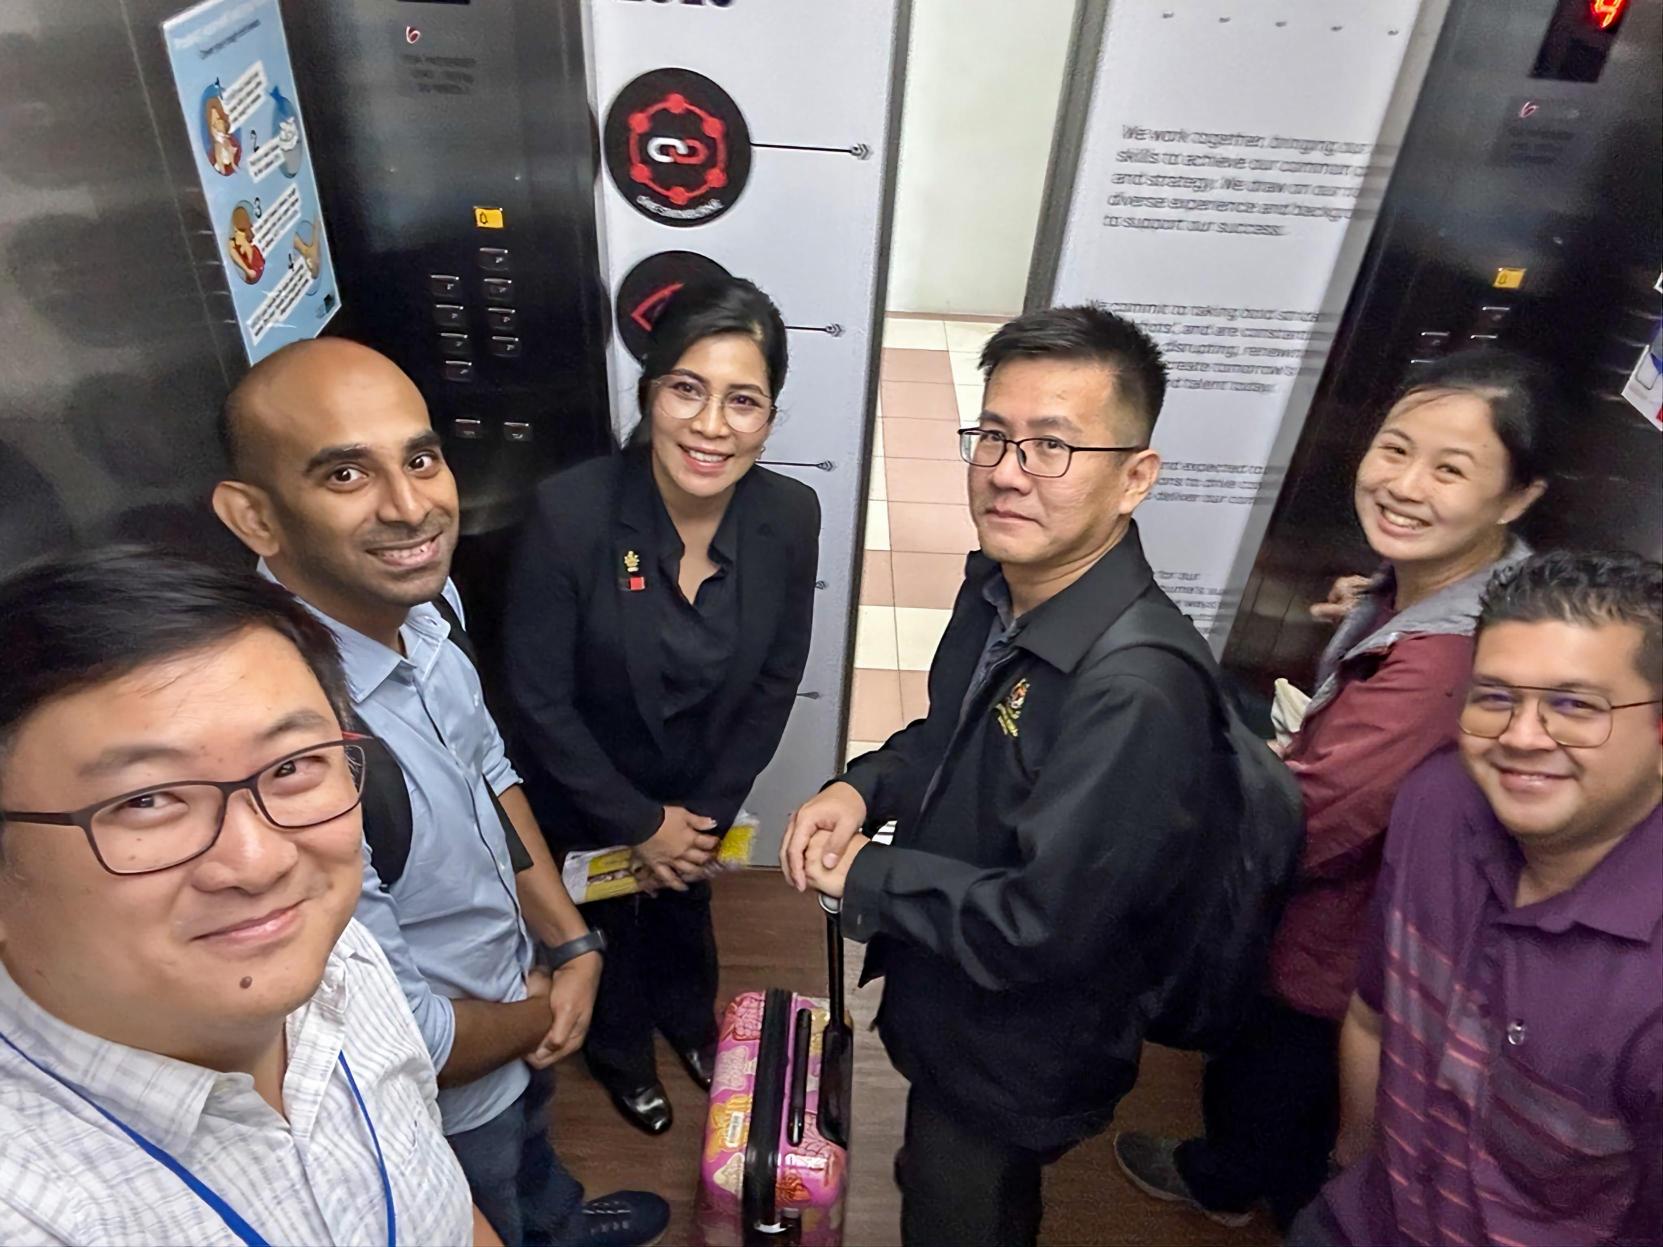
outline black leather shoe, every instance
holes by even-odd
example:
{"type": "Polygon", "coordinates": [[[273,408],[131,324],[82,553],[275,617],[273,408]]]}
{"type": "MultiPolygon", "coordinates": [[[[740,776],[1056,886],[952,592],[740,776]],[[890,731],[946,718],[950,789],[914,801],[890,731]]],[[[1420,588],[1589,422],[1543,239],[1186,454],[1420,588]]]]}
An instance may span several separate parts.
{"type": "Polygon", "coordinates": [[[713,1082],[716,1052],[714,1045],[707,1048],[675,1048],[676,1054],[692,1080],[706,1092],[710,1092],[713,1082]]]}
{"type": "Polygon", "coordinates": [[[623,1116],[633,1125],[650,1135],[662,1135],[672,1126],[673,1112],[662,1082],[656,1082],[627,1092],[610,1089],[613,1102],[623,1116]]]}

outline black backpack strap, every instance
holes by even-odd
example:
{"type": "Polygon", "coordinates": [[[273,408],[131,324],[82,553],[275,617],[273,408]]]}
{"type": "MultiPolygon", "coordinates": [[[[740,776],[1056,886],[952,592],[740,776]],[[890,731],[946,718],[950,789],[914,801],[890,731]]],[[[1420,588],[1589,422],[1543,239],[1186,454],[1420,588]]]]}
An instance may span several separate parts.
{"type": "Polygon", "coordinates": [[[1208,690],[1209,700],[1215,716],[1215,725],[1228,731],[1231,707],[1223,681],[1222,672],[1202,638],[1191,628],[1181,637],[1161,628],[1156,613],[1160,608],[1146,596],[1135,600],[1102,633],[1082,661],[1083,665],[1123,649],[1152,648],[1166,652],[1184,661],[1200,675],[1208,690]]]}
{"type": "Polygon", "coordinates": [[[364,835],[369,848],[371,861],[379,878],[382,891],[389,891],[404,873],[411,847],[413,812],[403,772],[396,760],[380,739],[366,735],[359,743],[365,754],[365,767],[361,803],[364,835]]]}
{"type": "Polygon", "coordinates": [[[450,630],[449,639],[463,654],[478,672],[479,662],[477,651],[462,624],[461,618],[446,596],[442,592],[430,602],[448,625],[450,630]]]}
{"type": "MultiPolygon", "coordinates": [[[[442,592],[430,602],[449,626],[449,639],[463,654],[478,674],[480,668],[478,654],[464,628],[460,616],[442,592]]],[[[530,868],[533,863],[530,855],[496,793],[487,786],[489,794],[504,831],[512,869],[518,873],[530,868]]]]}

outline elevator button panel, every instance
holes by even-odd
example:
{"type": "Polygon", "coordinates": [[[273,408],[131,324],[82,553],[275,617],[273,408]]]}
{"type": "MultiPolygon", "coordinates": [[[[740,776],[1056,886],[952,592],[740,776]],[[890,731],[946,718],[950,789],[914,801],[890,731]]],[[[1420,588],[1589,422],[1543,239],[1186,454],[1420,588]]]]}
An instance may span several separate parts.
{"type": "Polygon", "coordinates": [[[428,288],[431,295],[439,299],[453,299],[461,295],[462,285],[461,279],[458,275],[437,274],[430,274],[428,278],[428,288]]]}
{"type": "Polygon", "coordinates": [[[1487,304],[1480,307],[1474,330],[1475,333],[1499,333],[1509,321],[1514,308],[1510,304],[1487,304]]]}
{"type": "Polygon", "coordinates": [[[475,370],[473,362],[456,360],[446,360],[443,367],[443,374],[446,381],[460,383],[469,383],[475,380],[475,370]]]}
{"type": "Polygon", "coordinates": [[[488,303],[509,304],[514,302],[514,284],[512,279],[501,277],[485,277],[482,282],[483,296],[488,303]]]}
{"type": "Polygon", "coordinates": [[[530,424],[522,422],[503,422],[503,433],[506,440],[514,442],[529,442],[532,438],[532,430],[530,424]]]}
{"type": "Polygon", "coordinates": [[[487,327],[494,333],[512,334],[516,332],[519,326],[518,311],[514,308],[493,307],[486,309],[484,314],[487,327]]]}
{"type": "Polygon", "coordinates": [[[477,252],[478,267],[483,271],[500,274],[512,271],[508,249],[496,247],[480,247],[477,252]]]}
{"type": "Polygon", "coordinates": [[[518,359],[521,355],[521,342],[518,337],[510,336],[494,336],[490,339],[489,348],[492,355],[502,359],[518,359]]]}
{"type": "Polygon", "coordinates": [[[436,304],[433,308],[433,316],[435,324],[443,329],[465,330],[467,325],[466,307],[456,304],[436,304]]]}
{"type": "Polygon", "coordinates": [[[440,349],[442,354],[452,359],[467,359],[472,357],[472,346],[468,336],[464,333],[446,332],[439,335],[440,349]]]}
{"type": "Polygon", "coordinates": [[[476,418],[457,418],[452,421],[452,432],[459,438],[474,440],[483,437],[483,426],[482,421],[476,418]]]}

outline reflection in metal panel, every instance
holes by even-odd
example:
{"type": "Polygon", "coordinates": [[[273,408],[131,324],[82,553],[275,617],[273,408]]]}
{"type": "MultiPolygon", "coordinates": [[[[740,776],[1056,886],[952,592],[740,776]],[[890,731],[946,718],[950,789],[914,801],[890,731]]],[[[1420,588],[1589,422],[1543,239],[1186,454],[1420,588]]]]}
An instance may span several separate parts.
{"type": "MultiPolygon", "coordinates": [[[[1559,434],[1558,479],[1522,528],[1538,546],[1620,546],[1663,557],[1663,439],[1619,394],[1660,313],[1654,284],[1663,268],[1663,184],[1658,143],[1663,6],[1634,5],[1605,49],[1596,81],[1533,75],[1551,25],[1567,6],[1551,0],[1455,0],[1447,20],[1364,264],[1226,649],[1226,663],[1266,690],[1276,675],[1306,680],[1326,635],[1305,613],[1338,575],[1372,570],[1373,558],[1354,519],[1350,481],[1376,422],[1417,357],[1477,341],[1495,341],[1552,362],[1564,375],[1571,396],[1559,434]]],[[[1586,79],[1587,57],[1570,58],[1586,79]]]]}
{"type": "Polygon", "coordinates": [[[180,5],[151,0],[73,5],[54,0],[14,0],[0,8],[0,319],[6,347],[0,354],[0,571],[63,545],[117,537],[155,540],[204,552],[225,552],[229,543],[203,504],[219,466],[211,425],[221,395],[244,365],[233,326],[227,325],[229,298],[187,155],[169,152],[184,137],[157,23],[180,5]]]}

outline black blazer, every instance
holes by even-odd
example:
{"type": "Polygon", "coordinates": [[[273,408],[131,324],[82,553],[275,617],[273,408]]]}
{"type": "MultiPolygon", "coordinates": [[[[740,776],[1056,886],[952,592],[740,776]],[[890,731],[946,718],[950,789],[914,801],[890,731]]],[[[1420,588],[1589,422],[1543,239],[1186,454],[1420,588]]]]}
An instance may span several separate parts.
{"type": "Polygon", "coordinates": [[[683,759],[665,757],[660,639],[653,595],[628,591],[626,556],[633,552],[649,575],[658,565],[656,499],[648,450],[641,448],[579,464],[541,483],[512,567],[504,629],[505,658],[519,751],[515,760],[544,834],[554,844],[569,848],[641,843],[659,828],[664,804],[680,803],[726,827],[781,740],[805,666],[813,618],[820,518],[818,498],[809,486],[760,467],[750,469],[733,495],[739,600],[739,644],[708,718],[709,762],[689,782],[683,759]]]}

